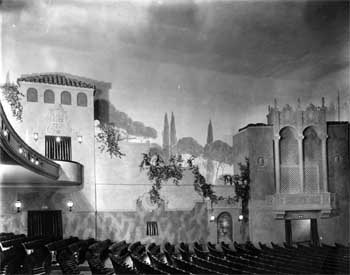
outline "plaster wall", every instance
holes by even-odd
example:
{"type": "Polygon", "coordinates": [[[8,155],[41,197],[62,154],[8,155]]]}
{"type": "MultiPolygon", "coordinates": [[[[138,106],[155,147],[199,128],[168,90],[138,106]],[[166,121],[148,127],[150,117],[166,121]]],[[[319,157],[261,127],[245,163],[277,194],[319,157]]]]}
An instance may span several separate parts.
{"type": "Polygon", "coordinates": [[[285,229],[284,220],[276,220],[272,210],[271,195],[265,200],[249,200],[249,227],[250,241],[257,245],[259,241],[263,243],[269,242],[282,243],[285,239],[285,229]]]}
{"type": "Polygon", "coordinates": [[[271,195],[275,193],[274,172],[274,166],[273,137],[272,126],[260,126],[258,127],[250,127],[246,130],[248,133],[249,151],[248,155],[249,157],[251,185],[251,189],[250,194],[252,200],[265,200],[266,195],[271,195]]]}
{"type": "Polygon", "coordinates": [[[232,145],[233,149],[233,156],[234,170],[237,175],[239,172],[239,168],[238,163],[243,163],[245,162],[245,158],[249,157],[249,145],[248,134],[247,130],[242,130],[242,131],[233,136],[233,141],[232,145]]]}

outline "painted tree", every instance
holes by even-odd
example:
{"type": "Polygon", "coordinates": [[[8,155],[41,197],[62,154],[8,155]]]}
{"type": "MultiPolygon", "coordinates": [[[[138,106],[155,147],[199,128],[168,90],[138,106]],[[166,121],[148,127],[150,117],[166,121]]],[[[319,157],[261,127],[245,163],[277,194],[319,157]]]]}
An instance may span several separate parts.
{"type": "Polygon", "coordinates": [[[207,144],[209,144],[213,142],[213,131],[211,119],[208,126],[207,137],[207,144]]]}
{"type": "Polygon", "coordinates": [[[203,153],[203,146],[200,145],[194,138],[190,137],[182,137],[177,143],[177,150],[179,154],[189,154],[193,156],[198,157],[203,153]]]}
{"type": "Polygon", "coordinates": [[[220,140],[216,140],[216,141],[206,145],[204,149],[204,157],[208,159],[208,162],[213,161],[219,162],[216,170],[215,179],[219,178],[218,177],[219,169],[224,167],[225,164],[232,164],[233,160],[232,157],[233,157],[232,148],[231,146],[224,142],[220,140]]]}
{"type": "Polygon", "coordinates": [[[177,153],[176,150],[177,139],[176,135],[175,118],[173,113],[173,111],[171,115],[170,132],[170,148],[171,154],[175,154],[177,153]]]}
{"type": "MultiPolygon", "coordinates": [[[[207,182],[211,183],[212,179],[213,179],[214,167],[213,161],[210,159],[208,159],[207,162],[207,169],[206,178],[207,182]]],[[[213,129],[211,120],[210,120],[208,125],[207,134],[207,142],[206,146],[212,143],[213,141],[213,129]]]]}
{"type": "Polygon", "coordinates": [[[163,147],[164,155],[165,159],[168,159],[170,154],[169,149],[169,125],[168,120],[167,113],[165,113],[164,121],[163,138],[163,147]]]}

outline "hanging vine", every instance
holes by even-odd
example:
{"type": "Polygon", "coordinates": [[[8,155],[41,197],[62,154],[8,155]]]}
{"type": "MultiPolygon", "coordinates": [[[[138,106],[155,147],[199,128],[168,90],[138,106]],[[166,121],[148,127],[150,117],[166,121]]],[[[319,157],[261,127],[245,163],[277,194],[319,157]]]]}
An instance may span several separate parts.
{"type": "Polygon", "coordinates": [[[10,105],[12,113],[12,114],[17,120],[22,121],[23,109],[23,107],[21,103],[21,98],[25,97],[24,96],[19,90],[19,86],[11,83],[7,83],[1,86],[2,92],[6,100],[10,105]]]}
{"type": "Polygon", "coordinates": [[[167,164],[160,155],[151,152],[143,154],[143,159],[140,165],[140,169],[147,169],[148,179],[152,182],[152,186],[149,192],[150,198],[151,203],[156,204],[159,206],[164,202],[160,195],[160,191],[162,186],[162,183],[172,179],[174,184],[178,185],[179,181],[183,178],[183,174],[184,168],[182,165],[183,161],[181,156],[172,156],[167,164]]]}
{"type": "Polygon", "coordinates": [[[238,164],[239,166],[240,174],[238,175],[229,175],[227,174],[222,176],[221,178],[224,182],[226,184],[234,185],[235,189],[235,195],[233,198],[237,203],[240,199],[241,200],[242,208],[242,214],[244,218],[244,221],[247,221],[248,217],[248,204],[250,197],[250,169],[249,160],[247,157],[244,164],[240,163],[238,164]]]}
{"type": "Polygon", "coordinates": [[[194,165],[195,157],[192,157],[187,160],[187,165],[185,165],[181,155],[170,157],[169,161],[165,162],[161,156],[154,152],[143,153],[143,159],[140,165],[141,170],[147,170],[147,175],[149,180],[152,184],[151,190],[149,192],[151,203],[159,205],[164,202],[160,195],[160,191],[162,187],[162,183],[172,180],[174,184],[178,185],[180,180],[183,178],[183,174],[186,170],[191,171],[194,177],[193,185],[195,190],[203,199],[208,198],[212,203],[216,203],[221,200],[227,200],[228,203],[233,203],[242,200],[242,208],[247,209],[249,197],[249,181],[250,183],[249,174],[249,162],[246,158],[246,164],[239,163],[240,171],[240,175],[226,175],[222,176],[223,183],[234,185],[235,189],[235,195],[225,197],[216,195],[212,185],[207,183],[205,177],[200,173],[198,165],[194,165]]]}
{"type": "Polygon", "coordinates": [[[120,151],[119,141],[123,140],[119,131],[115,128],[113,124],[108,124],[100,123],[98,126],[100,130],[100,132],[96,134],[95,139],[96,137],[96,141],[100,144],[98,148],[99,148],[101,153],[105,152],[109,154],[111,158],[116,157],[120,158],[126,155],[120,151]]]}

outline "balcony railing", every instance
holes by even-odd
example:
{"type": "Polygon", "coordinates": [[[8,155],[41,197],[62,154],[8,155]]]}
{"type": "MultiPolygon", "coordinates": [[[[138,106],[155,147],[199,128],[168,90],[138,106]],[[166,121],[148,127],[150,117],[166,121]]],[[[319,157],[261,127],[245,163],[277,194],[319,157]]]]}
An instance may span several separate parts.
{"type": "Polygon", "coordinates": [[[58,179],[60,175],[60,165],[42,155],[33,149],[29,146],[23,141],[12,127],[7,118],[1,103],[0,101],[0,124],[1,128],[0,137],[0,145],[3,150],[14,160],[19,164],[24,167],[38,174],[48,177],[52,179],[58,179]]]}
{"type": "Polygon", "coordinates": [[[274,195],[272,201],[273,210],[275,211],[277,215],[284,215],[286,211],[321,211],[321,217],[329,215],[336,207],[335,194],[326,192],[324,193],[310,193],[288,194],[282,194],[282,193],[274,195]]]}

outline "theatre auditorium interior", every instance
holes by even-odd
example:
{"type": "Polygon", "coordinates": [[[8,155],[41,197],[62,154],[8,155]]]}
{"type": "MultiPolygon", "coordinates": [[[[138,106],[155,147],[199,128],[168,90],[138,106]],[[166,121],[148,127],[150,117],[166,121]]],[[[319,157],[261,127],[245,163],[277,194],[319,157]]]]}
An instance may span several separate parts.
{"type": "MultiPolygon", "coordinates": [[[[14,85],[9,79],[4,86],[9,92],[12,88],[23,95],[20,106],[11,104],[2,95],[1,108],[1,264],[2,272],[40,274],[54,272],[72,273],[89,272],[98,274],[127,273],[157,274],[162,273],[222,273],[226,274],[257,273],[348,273],[349,254],[349,121],[338,121],[337,108],[327,108],[324,97],[317,106],[311,104],[302,109],[300,100],[293,106],[278,106],[277,99],[268,107],[266,124],[249,124],[231,137],[232,143],[230,155],[232,165],[214,184],[209,184],[210,176],[202,176],[218,163],[210,157],[200,160],[182,150],[179,141],[175,149],[169,142],[157,149],[148,139],[137,141],[114,126],[108,127],[100,121],[108,121],[108,106],[104,106],[112,84],[62,73],[21,75],[14,85]],[[158,190],[152,182],[158,180],[163,185],[158,190]],[[175,158],[165,161],[171,154],[177,154],[175,158]]],[[[208,128],[208,143],[215,143],[210,140],[211,122],[208,128]]],[[[164,138],[169,125],[165,120],[164,138]]]]}
{"type": "Polygon", "coordinates": [[[162,0],[123,1],[103,0],[40,1],[0,0],[0,274],[340,274],[350,274],[350,166],[349,1],[192,1],[188,4],[174,5],[162,0]]]}

